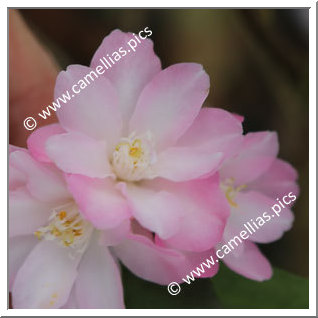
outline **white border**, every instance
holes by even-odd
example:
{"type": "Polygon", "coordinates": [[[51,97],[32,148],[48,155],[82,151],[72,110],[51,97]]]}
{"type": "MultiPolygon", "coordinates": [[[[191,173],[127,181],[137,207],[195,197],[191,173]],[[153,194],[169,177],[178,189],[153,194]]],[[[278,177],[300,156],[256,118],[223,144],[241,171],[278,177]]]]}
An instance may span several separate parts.
{"type": "MultiPolygon", "coordinates": [[[[309,35],[310,41],[309,50],[310,74],[309,72],[310,84],[309,105],[310,114],[309,119],[310,129],[309,146],[310,170],[309,191],[310,195],[309,254],[309,264],[310,286],[309,301],[310,309],[293,309],[279,310],[271,309],[267,310],[251,309],[178,309],[173,310],[169,309],[97,309],[93,310],[79,309],[34,309],[30,310],[20,309],[7,309],[7,264],[4,257],[1,258],[0,267],[1,282],[0,291],[0,316],[71,316],[127,316],[157,316],[166,315],[199,316],[224,316],[228,315],[243,316],[279,316],[283,315],[292,316],[316,316],[316,188],[316,64],[316,1],[275,1],[271,0],[265,1],[208,1],[196,0],[194,4],[187,1],[162,0],[158,1],[121,1],[120,6],[125,7],[195,7],[240,7],[310,7],[309,14],[309,35]]],[[[2,71],[1,86],[2,105],[0,109],[0,117],[2,122],[0,126],[1,134],[1,165],[2,169],[1,196],[1,202],[7,202],[7,181],[5,177],[7,173],[7,111],[5,106],[8,100],[7,89],[7,72],[2,71]]],[[[0,17],[2,48],[0,52],[2,65],[2,70],[7,70],[7,50],[6,46],[7,40],[7,7],[25,7],[26,1],[6,1],[6,7],[2,7],[0,17]]],[[[60,0],[42,2],[37,0],[27,1],[28,7],[78,7],[78,1],[60,0]]],[[[2,210],[2,218],[0,236],[0,244],[3,256],[7,254],[7,222],[6,218],[7,205],[2,210]]],[[[118,7],[120,2],[111,3],[99,0],[89,0],[90,7],[118,7]]]]}

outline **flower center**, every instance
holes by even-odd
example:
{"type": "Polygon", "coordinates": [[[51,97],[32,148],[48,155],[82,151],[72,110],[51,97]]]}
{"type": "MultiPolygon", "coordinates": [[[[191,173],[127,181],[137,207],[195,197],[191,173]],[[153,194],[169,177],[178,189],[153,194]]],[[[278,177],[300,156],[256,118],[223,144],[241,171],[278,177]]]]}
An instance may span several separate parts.
{"type": "Polygon", "coordinates": [[[113,169],[118,178],[123,180],[130,181],[138,181],[142,179],[150,179],[155,177],[154,173],[152,169],[152,166],[156,160],[156,155],[153,144],[153,138],[149,132],[141,136],[137,136],[134,132],[126,138],[121,138],[120,142],[117,145],[112,155],[111,161],[113,169]]]}
{"type": "Polygon", "coordinates": [[[51,214],[49,218],[49,224],[46,226],[40,228],[34,232],[35,236],[39,239],[53,240],[65,247],[70,247],[74,249],[78,252],[83,252],[86,248],[93,229],[92,225],[83,219],[79,213],[76,204],[68,204],[61,207],[54,209],[51,214]]]}
{"type": "Polygon", "coordinates": [[[238,205],[235,201],[236,194],[243,189],[246,188],[246,185],[241,185],[237,187],[234,186],[235,182],[234,178],[229,178],[222,182],[221,183],[221,188],[224,192],[227,199],[231,207],[238,207],[238,205]]]}

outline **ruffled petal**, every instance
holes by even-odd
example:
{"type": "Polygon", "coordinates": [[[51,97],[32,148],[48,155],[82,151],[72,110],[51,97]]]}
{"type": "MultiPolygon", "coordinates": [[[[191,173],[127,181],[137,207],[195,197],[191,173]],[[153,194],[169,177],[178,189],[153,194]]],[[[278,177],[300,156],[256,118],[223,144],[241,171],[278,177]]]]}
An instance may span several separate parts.
{"type": "Polygon", "coordinates": [[[144,236],[131,234],[128,239],[125,240],[121,243],[113,248],[116,255],[126,267],[130,269],[134,274],[144,279],[160,284],[164,285],[174,281],[179,283],[189,267],[189,265],[184,255],[176,250],[164,248],[156,245],[148,238],[144,236]]]}
{"type": "Polygon", "coordinates": [[[57,168],[52,165],[48,164],[40,163],[36,161],[25,151],[16,151],[11,153],[9,159],[10,165],[25,174],[27,179],[26,186],[30,192],[32,196],[40,201],[49,202],[62,203],[70,198],[70,194],[66,187],[66,185],[61,172],[57,168]]]}
{"type": "MultiPolygon", "coordinates": [[[[219,181],[218,174],[208,178],[176,183],[158,179],[143,183],[143,187],[159,193],[163,191],[174,198],[173,204],[170,210],[168,208],[162,209],[157,209],[157,205],[153,208],[159,212],[148,214],[153,209],[145,209],[143,214],[145,218],[149,218],[151,223],[151,216],[157,220],[152,227],[147,228],[155,232],[162,238],[166,240],[168,244],[175,248],[187,251],[201,252],[210,249],[221,240],[225,224],[230,212],[227,202],[223,193],[219,187],[219,181]],[[162,232],[168,229],[170,235],[163,236],[162,232]],[[158,232],[158,224],[161,224],[161,232],[158,232]],[[164,211],[171,211],[167,214],[163,214],[164,211]],[[165,220],[162,216],[166,216],[165,220]],[[175,230],[175,234],[171,235],[175,230]]],[[[147,226],[140,217],[134,212],[135,217],[143,226],[147,226]]],[[[164,199],[162,204],[168,205],[170,201],[164,199]]],[[[151,203],[151,198],[148,199],[151,203]]]]}
{"type": "Polygon", "coordinates": [[[192,125],[178,141],[176,146],[192,148],[194,152],[200,150],[204,150],[210,153],[215,153],[222,152],[225,158],[227,158],[233,155],[237,152],[243,141],[243,133],[241,121],[239,120],[230,113],[224,110],[216,108],[202,108],[192,125]]]}
{"type": "Polygon", "coordinates": [[[36,130],[28,137],[27,141],[27,145],[31,155],[38,161],[49,163],[52,161],[50,159],[47,155],[45,146],[46,144],[47,139],[51,137],[52,136],[59,134],[66,132],[65,131],[61,126],[60,124],[53,124],[42,127],[41,127],[36,130]]]}
{"type": "Polygon", "coordinates": [[[61,103],[61,107],[57,111],[57,115],[63,128],[69,131],[75,131],[83,133],[93,138],[103,140],[107,140],[108,144],[112,145],[118,141],[121,135],[122,121],[118,105],[118,97],[115,89],[108,79],[103,76],[96,77],[96,72],[90,68],[79,65],[71,65],[64,71],[60,72],[57,78],[55,90],[55,98],[60,97],[68,89],[72,95],[71,87],[78,85],[74,88],[78,91],[80,86],[85,87],[78,94],[73,97],[65,104],[61,103]],[[91,84],[87,85],[87,80],[91,84]]]}
{"type": "Polygon", "coordinates": [[[153,168],[156,174],[159,176],[175,182],[192,180],[209,174],[212,175],[220,167],[223,157],[223,153],[210,153],[207,151],[181,147],[171,147],[158,154],[158,161],[153,168]]]}
{"type": "Polygon", "coordinates": [[[107,65],[105,60],[110,61],[106,54],[110,53],[113,61],[117,51],[117,63],[103,73],[104,76],[110,79],[117,91],[119,100],[119,107],[126,123],[133,113],[137,100],[143,88],[161,69],[160,60],[155,54],[153,48],[153,43],[150,39],[141,40],[141,42],[136,48],[134,53],[128,45],[129,40],[134,39],[133,33],[125,33],[119,30],[114,30],[105,38],[95,53],[91,63],[91,67],[95,68],[99,66],[103,66],[103,63],[107,65]],[[118,55],[122,57],[118,60],[118,55]]]}
{"type": "Polygon", "coordinates": [[[297,171],[288,163],[280,159],[276,159],[267,171],[262,175],[251,183],[249,184],[249,188],[262,193],[270,197],[275,198],[281,198],[291,192],[297,197],[299,193],[299,188],[296,182],[298,175],[297,171]]]}
{"type": "Polygon", "coordinates": [[[69,297],[72,287],[77,275],[77,266],[81,256],[71,257],[69,249],[62,247],[55,242],[43,240],[32,250],[18,272],[14,281],[12,292],[12,296],[13,308],[21,308],[25,309],[32,308],[59,308],[65,304],[69,297]]]}
{"type": "Polygon", "coordinates": [[[238,234],[243,230],[246,230],[244,226],[245,223],[249,222],[256,231],[252,234],[249,239],[258,243],[267,243],[275,241],[281,238],[285,231],[287,231],[292,227],[294,216],[290,209],[288,207],[282,208],[276,200],[254,191],[251,191],[243,193],[238,193],[236,197],[237,207],[231,207],[231,215],[228,222],[232,229],[236,230],[238,234]],[[279,215],[278,217],[275,213],[275,209],[279,215]],[[277,207],[272,210],[273,205],[277,207]],[[279,213],[279,206],[281,210],[279,213]],[[255,222],[256,226],[252,223],[255,222]]]}
{"type": "Polygon", "coordinates": [[[38,200],[33,198],[25,188],[20,188],[14,191],[10,191],[9,196],[9,236],[12,237],[20,235],[33,234],[37,229],[45,224],[48,220],[53,206],[47,203],[38,201],[38,200]]]}
{"type": "Polygon", "coordinates": [[[130,210],[125,199],[118,190],[116,190],[114,181],[108,178],[102,179],[94,179],[78,175],[68,175],[66,178],[68,186],[83,216],[93,224],[97,229],[107,229],[116,227],[123,221],[131,216],[130,210]]]}
{"type": "Polygon", "coordinates": [[[92,240],[80,263],[78,271],[78,276],[75,283],[75,289],[78,308],[84,309],[86,308],[93,309],[124,308],[123,291],[119,268],[109,250],[105,247],[100,246],[97,244],[97,240],[92,240]]]}
{"type": "Polygon", "coordinates": [[[142,134],[148,131],[152,132],[157,143],[158,149],[166,148],[168,146],[174,145],[177,140],[192,124],[209,92],[209,78],[203,69],[201,65],[192,63],[184,63],[171,66],[157,74],[147,86],[143,90],[138,100],[136,108],[130,122],[130,130],[142,134]]]}
{"type": "Polygon", "coordinates": [[[80,174],[90,177],[95,178],[95,177],[102,178],[110,176],[114,176],[108,159],[107,147],[105,142],[96,140],[80,133],[72,132],[53,136],[48,139],[46,147],[48,155],[60,169],[67,173],[80,174]]]}
{"type": "Polygon", "coordinates": [[[182,203],[178,197],[172,193],[163,189],[157,191],[146,187],[130,185],[126,189],[126,196],[132,211],[133,215],[142,226],[156,233],[161,237],[165,239],[175,234],[178,230],[180,221],[183,214],[183,208],[182,203]]]}
{"type": "Polygon", "coordinates": [[[232,253],[227,254],[222,260],[230,269],[247,278],[258,281],[262,281],[270,279],[272,275],[272,270],[271,266],[269,262],[254,243],[247,241],[242,243],[244,247],[242,253],[239,255],[232,253]]]}
{"type": "Polygon", "coordinates": [[[276,158],[278,151],[278,145],[277,134],[274,132],[259,132],[257,133],[250,133],[244,136],[244,141],[240,150],[240,153],[233,159],[224,164],[220,172],[222,180],[234,178],[235,185],[239,186],[251,182],[256,179],[268,170],[276,158]]]}

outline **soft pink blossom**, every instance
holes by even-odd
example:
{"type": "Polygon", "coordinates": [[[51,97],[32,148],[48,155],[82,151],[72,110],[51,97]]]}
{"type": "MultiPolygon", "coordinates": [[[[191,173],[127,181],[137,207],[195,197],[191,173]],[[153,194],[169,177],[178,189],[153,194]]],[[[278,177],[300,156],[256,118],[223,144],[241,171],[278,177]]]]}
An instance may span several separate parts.
{"type": "MultiPolygon", "coordinates": [[[[123,308],[123,297],[117,258],[139,277],[161,284],[167,284],[171,281],[180,282],[220,240],[230,211],[220,184],[218,171],[224,161],[234,155],[242,142],[242,128],[240,118],[220,109],[200,109],[209,91],[209,78],[200,65],[192,63],[175,64],[162,71],[151,40],[144,40],[136,52],[125,57],[81,93],[57,111],[59,123],[38,129],[28,138],[28,150],[11,147],[9,176],[10,196],[9,230],[10,238],[10,285],[14,308],[123,308]]],[[[74,64],[58,75],[54,94],[58,96],[98,65],[100,57],[107,52],[114,51],[133,35],[116,30],[106,37],[94,56],[90,68],[74,64]]],[[[212,276],[218,271],[215,265],[205,276],[212,276]]]]}
{"type": "Polygon", "coordinates": [[[231,208],[231,213],[225,228],[222,241],[219,245],[225,244],[235,236],[239,235],[242,230],[246,230],[244,223],[262,216],[265,211],[272,217],[246,240],[222,259],[229,268],[248,278],[260,281],[271,278],[272,272],[270,263],[261,252],[255,243],[269,243],[280,239],[284,233],[290,229],[294,220],[294,216],[290,208],[292,204],[286,205],[282,210],[279,217],[271,210],[272,206],[291,192],[297,197],[299,191],[296,183],[297,173],[291,165],[284,161],[276,158],[279,146],[276,132],[259,132],[246,134],[240,149],[235,156],[224,163],[220,171],[221,179],[221,186],[225,193],[231,208]]]}
{"type": "MultiPolygon", "coordinates": [[[[34,132],[28,140],[28,146],[34,157],[43,162],[54,162],[66,175],[67,185],[84,217],[98,229],[110,229],[119,225],[127,219],[135,218],[141,226],[158,235],[161,239],[168,240],[172,247],[190,251],[203,251],[212,247],[221,239],[224,226],[229,213],[229,208],[218,186],[219,181],[216,173],[224,160],[234,153],[242,139],[242,127],[239,119],[220,109],[200,109],[209,91],[209,77],[200,65],[192,63],[175,64],[161,71],[159,58],[154,54],[152,41],[146,39],[140,45],[137,51],[125,57],[78,95],[57,111],[59,124],[43,127],[34,132]],[[200,190],[210,185],[210,192],[200,190]]],[[[107,52],[114,51],[130,38],[131,34],[115,30],[105,39],[93,57],[90,68],[78,65],[72,65],[58,75],[54,94],[58,96],[80,78],[94,69],[100,62],[100,58],[107,52]]]]}

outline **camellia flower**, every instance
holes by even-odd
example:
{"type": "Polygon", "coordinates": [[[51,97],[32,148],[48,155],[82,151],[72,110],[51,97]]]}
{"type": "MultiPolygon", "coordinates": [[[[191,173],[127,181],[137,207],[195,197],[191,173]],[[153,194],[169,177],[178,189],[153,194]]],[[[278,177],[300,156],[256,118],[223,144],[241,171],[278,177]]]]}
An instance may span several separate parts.
{"type": "MultiPolygon", "coordinates": [[[[206,251],[220,241],[229,211],[229,207],[219,186],[219,178],[215,173],[225,159],[235,152],[241,141],[242,129],[240,121],[228,112],[218,109],[200,109],[209,91],[209,78],[200,65],[191,63],[176,64],[161,71],[160,62],[154,53],[152,42],[147,39],[142,42],[136,51],[125,57],[57,111],[59,123],[39,129],[32,134],[28,141],[28,146],[35,159],[44,162],[52,162],[64,172],[68,188],[84,217],[98,229],[110,229],[120,225],[126,220],[134,218],[144,229],[156,234],[174,248],[195,252],[206,251]],[[209,191],[203,191],[204,187],[209,187],[209,191]]],[[[105,39],[93,57],[90,68],[78,65],[70,66],[58,76],[54,96],[59,96],[86,75],[93,73],[105,52],[114,51],[128,41],[132,35],[115,30],[105,39]]]]}
{"type": "Polygon", "coordinates": [[[243,240],[233,251],[224,254],[223,260],[228,267],[240,274],[248,278],[260,281],[271,278],[272,272],[270,263],[260,251],[255,243],[269,243],[279,239],[283,233],[291,228],[294,218],[290,208],[298,193],[298,187],[296,183],[297,173],[293,167],[288,163],[276,158],[279,146],[276,133],[268,132],[258,132],[245,135],[239,151],[233,158],[226,161],[220,170],[221,180],[221,185],[231,208],[231,214],[227,222],[224,232],[223,239],[219,246],[220,247],[239,234],[243,230],[247,229],[243,227],[246,222],[254,222],[259,225],[255,231],[247,240],[243,240]],[[276,204],[282,209],[278,217],[271,209],[276,204]],[[294,198],[288,198],[282,208],[279,203],[288,194],[294,198]],[[266,221],[263,216],[263,212],[267,212],[266,221]]]}
{"type": "Polygon", "coordinates": [[[61,172],[52,165],[40,163],[34,160],[25,149],[11,147],[9,161],[9,287],[12,294],[13,308],[78,308],[123,308],[123,294],[119,269],[108,248],[100,244],[98,233],[90,223],[82,218],[77,205],[67,189],[61,172]]]}
{"type": "MultiPolygon", "coordinates": [[[[32,133],[28,140],[28,150],[13,148],[10,157],[10,209],[9,216],[10,252],[10,285],[14,308],[123,308],[122,290],[116,257],[138,276],[160,284],[178,281],[195,266],[204,255],[222,239],[224,227],[230,211],[224,194],[221,189],[218,171],[222,163],[236,152],[242,140],[241,122],[234,116],[220,109],[200,109],[209,89],[209,78],[199,64],[178,64],[161,71],[159,59],[154,54],[151,40],[144,40],[138,50],[124,59],[57,111],[60,123],[41,128],[32,133]],[[158,244],[154,238],[161,240],[165,244],[158,244]]],[[[58,95],[94,69],[74,64],[58,76],[54,95],[58,95]]],[[[93,58],[91,67],[95,67],[101,55],[120,47],[132,35],[116,30],[105,39],[93,58]]],[[[216,266],[207,275],[212,276],[218,271],[216,266]]]]}

